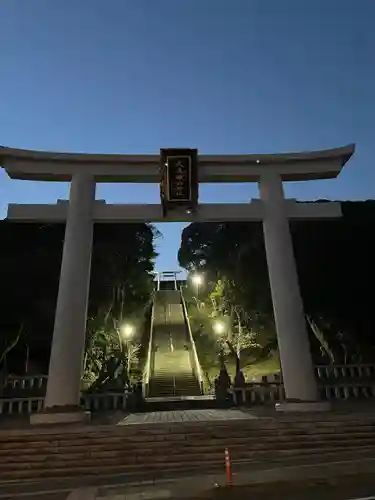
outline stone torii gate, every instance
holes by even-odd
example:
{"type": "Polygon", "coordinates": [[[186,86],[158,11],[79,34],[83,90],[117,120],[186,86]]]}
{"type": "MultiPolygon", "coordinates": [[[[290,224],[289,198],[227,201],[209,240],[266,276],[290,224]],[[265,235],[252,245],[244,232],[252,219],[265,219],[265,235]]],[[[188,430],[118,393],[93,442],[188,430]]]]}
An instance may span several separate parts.
{"type": "Polygon", "coordinates": [[[335,178],[354,152],[354,144],[336,149],[315,152],[267,155],[199,155],[198,183],[257,182],[261,198],[246,204],[198,204],[193,211],[180,208],[166,215],[161,204],[107,204],[101,200],[95,200],[95,187],[97,182],[160,183],[160,155],[111,155],[56,153],[0,148],[0,164],[12,179],[47,181],[70,181],[69,201],[59,201],[55,204],[9,204],[7,219],[25,222],[66,222],[66,226],[45,404],[46,413],[34,421],[75,421],[81,418],[78,408],[80,397],[90,277],[93,222],[105,222],[226,221],[262,221],[276,328],[285,390],[287,399],[303,402],[317,402],[318,395],[289,227],[289,219],[313,219],[341,217],[341,204],[336,202],[302,203],[284,199],[283,182],[335,178]]]}
{"type": "Polygon", "coordinates": [[[169,278],[169,280],[173,281],[175,289],[175,290],[179,289],[177,287],[177,275],[181,273],[181,271],[164,271],[160,272],[156,272],[154,273],[156,277],[156,290],[160,292],[160,284],[163,279],[166,278],[166,282],[169,278]]]}

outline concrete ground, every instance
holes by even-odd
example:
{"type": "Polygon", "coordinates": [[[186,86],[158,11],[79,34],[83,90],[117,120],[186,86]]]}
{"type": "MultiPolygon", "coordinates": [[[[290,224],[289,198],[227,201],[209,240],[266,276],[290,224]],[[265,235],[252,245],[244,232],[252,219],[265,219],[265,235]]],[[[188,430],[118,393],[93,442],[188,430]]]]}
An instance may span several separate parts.
{"type": "Polygon", "coordinates": [[[372,476],[358,476],[354,477],[338,477],[323,481],[297,482],[293,484],[289,483],[276,483],[271,485],[267,485],[243,487],[225,488],[213,490],[199,497],[203,500],[207,499],[218,500],[235,500],[239,499],[264,500],[278,500],[283,497],[289,500],[368,500],[375,499],[375,481],[372,476]]]}
{"type": "MultiPolygon", "coordinates": [[[[14,491],[0,494],[0,499],[57,500],[144,500],[148,499],[225,500],[249,499],[254,500],[278,500],[282,496],[290,500],[366,500],[375,499],[375,478],[373,472],[339,474],[339,466],[331,466],[331,475],[327,474],[319,476],[319,474],[304,477],[299,474],[296,468],[286,471],[285,480],[276,480],[276,475],[268,481],[259,477],[249,477],[250,483],[246,483],[247,473],[233,477],[234,484],[229,487],[225,485],[224,476],[220,476],[223,482],[218,482],[214,475],[200,476],[194,476],[181,480],[156,483],[152,484],[148,483],[133,485],[122,485],[88,486],[80,488],[63,490],[52,489],[41,491],[30,485],[28,491],[18,493],[14,491]],[[290,478],[293,473],[295,478],[290,478]]],[[[375,459],[372,467],[375,472],[375,459]]]]}

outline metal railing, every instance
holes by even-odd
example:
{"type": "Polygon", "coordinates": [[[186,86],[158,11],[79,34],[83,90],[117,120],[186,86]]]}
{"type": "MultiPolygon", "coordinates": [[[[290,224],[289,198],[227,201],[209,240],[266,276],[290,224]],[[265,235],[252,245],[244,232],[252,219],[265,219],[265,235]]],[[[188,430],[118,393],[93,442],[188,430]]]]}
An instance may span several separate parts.
{"type": "Polygon", "coordinates": [[[189,319],[185,300],[183,294],[182,287],[180,287],[181,302],[183,310],[184,318],[187,326],[189,338],[192,350],[194,365],[193,369],[198,380],[201,394],[204,392],[203,387],[204,382],[203,373],[199,360],[194,339],[191,328],[189,319]]]}
{"type": "Polygon", "coordinates": [[[153,343],[153,330],[154,320],[155,298],[154,294],[152,301],[151,310],[150,329],[148,349],[146,362],[143,375],[143,381],[142,388],[143,396],[145,399],[148,395],[149,389],[149,383],[151,371],[151,363],[153,343]]]}

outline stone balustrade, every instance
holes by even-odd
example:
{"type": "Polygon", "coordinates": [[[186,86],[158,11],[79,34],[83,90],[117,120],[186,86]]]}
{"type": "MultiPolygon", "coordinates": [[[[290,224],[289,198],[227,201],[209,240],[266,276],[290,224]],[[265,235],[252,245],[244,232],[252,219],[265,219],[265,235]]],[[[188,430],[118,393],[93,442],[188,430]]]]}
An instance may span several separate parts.
{"type": "Polygon", "coordinates": [[[331,401],[336,400],[363,399],[375,397],[375,364],[348,364],[346,365],[320,365],[316,366],[316,370],[321,398],[331,401]]]}
{"type": "Polygon", "coordinates": [[[16,398],[12,398],[0,399],[0,415],[14,415],[29,414],[37,412],[42,410],[44,402],[44,397],[24,397],[16,398]]]}
{"type": "Polygon", "coordinates": [[[272,403],[283,401],[285,397],[283,384],[278,381],[270,381],[268,382],[265,381],[261,382],[256,382],[248,384],[241,388],[231,388],[229,392],[232,395],[234,404],[236,405],[249,404],[254,405],[272,403]]]}
{"type": "Polygon", "coordinates": [[[316,373],[319,380],[336,379],[363,379],[365,378],[375,380],[375,364],[348,364],[346,365],[315,365],[316,373]]]}
{"type": "MultiPolygon", "coordinates": [[[[357,400],[375,398],[375,365],[371,364],[354,365],[316,365],[316,371],[321,399],[330,401],[345,400],[357,400]]],[[[6,381],[0,401],[0,415],[9,415],[33,413],[42,410],[44,403],[44,392],[47,379],[47,375],[38,375],[34,376],[10,376],[6,381]]],[[[273,404],[284,400],[285,396],[283,385],[279,375],[272,375],[247,384],[243,387],[229,389],[235,405],[245,404],[256,405],[273,404]]],[[[125,391],[115,393],[88,393],[83,396],[81,403],[84,408],[94,412],[105,411],[126,410],[129,406],[129,395],[125,391]]]]}
{"type": "MultiPolygon", "coordinates": [[[[126,410],[127,406],[128,394],[123,392],[121,393],[93,393],[84,395],[81,400],[81,404],[84,409],[95,412],[106,411],[114,411],[118,410],[122,411],[126,410]]],[[[0,399],[0,415],[18,415],[34,413],[43,410],[44,400],[44,396],[34,396],[36,397],[4,398],[0,399]]]]}
{"type": "Polygon", "coordinates": [[[30,376],[11,376],[7,377],[4,387],[5,390],[9,388],[10,389],[17,389],[21,390],[34,389],[41,389],[44,385],[45,387],[48,377],[47,375],[32,375],[30,376]]]}
{"type": "MultiPolygon", "coordinates": [[[[330,401],[341,400],[354,400],[375,398],[375,365],[371,364],[364,365],[318,365],[315,367],[321,399],[330,401]]],[[[274,375],[267,377],[262,377],[262,381],[254,381],[246,385],[242,388],[233,388],[230,390],[235,404],[261,404],[272,403],[282,401],[285,397],[284,388],[281,380],[278,375],[274,375]]]]}
{"type": "Polygon", "coordinates": [[[127,409],[128,393],[126,392],[119,393],[93,393],[84,395],[81,402],[82,406],[87,410],[95,412],[96,411],[114,411],[119,410],[123,411],[127,409]]]}

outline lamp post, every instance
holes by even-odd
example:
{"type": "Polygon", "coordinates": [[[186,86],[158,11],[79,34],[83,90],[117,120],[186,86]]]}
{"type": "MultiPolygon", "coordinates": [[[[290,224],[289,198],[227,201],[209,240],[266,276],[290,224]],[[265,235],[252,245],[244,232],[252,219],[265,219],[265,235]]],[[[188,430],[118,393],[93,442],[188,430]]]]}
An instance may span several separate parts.
{"type": "Polygon", "coordinates": [[[196,287],[197,291],[197,306],[199,310],[200,308],[200,302],[199,295],[200,287],[203,283],[203,276],[199,274],[196,274],[192,276],[192,282],[195,287],[196,287]]]}
{"type": "Polygon", "coordinates": [[[130,324],[124,324],[120,327],[120,331],[122,340],[126,346],[127,356],[127,375],[129,381],[130,379],[130,341],[133,336],[134,336],[135,330],[134,326],[130,324]]]}
{"type": "Polygon", "coordinates": [[[217,336],[217,340],[219,344],[220,348],[220,363],[222,369],[224,366],[224,354],[223,337],[226,330],[226,326],[223,322],[218,320],[214,322],[213,327],[214,332],[217,336]]]}

